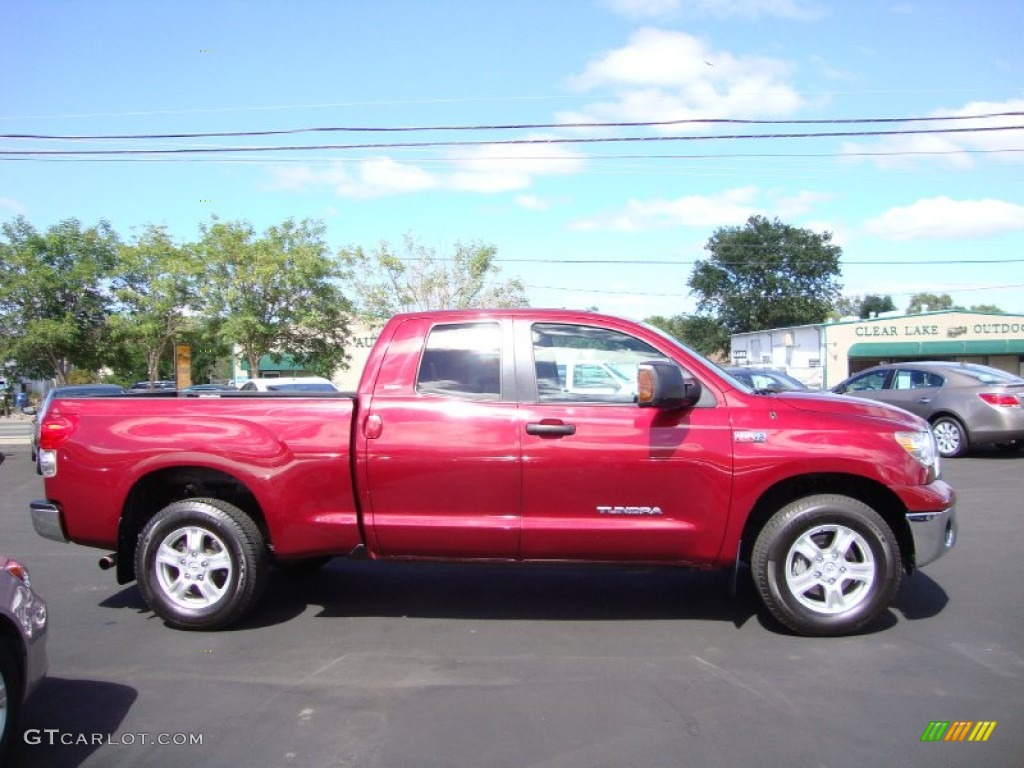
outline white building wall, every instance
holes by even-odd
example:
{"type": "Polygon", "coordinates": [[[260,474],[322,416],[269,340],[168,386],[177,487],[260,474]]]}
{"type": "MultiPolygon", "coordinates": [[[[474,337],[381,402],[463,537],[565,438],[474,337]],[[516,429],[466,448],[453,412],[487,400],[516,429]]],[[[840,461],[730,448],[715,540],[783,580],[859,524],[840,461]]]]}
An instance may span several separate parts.
{"type": "Polygon", "coordinates": [[[820,326],[796,326],[796,327],[734,335],[731,339],[730,357],[732,365],[770,368],[782,371],[812,387],[821,387],[823,382],[822,359],[822,336],[820,326]]]}

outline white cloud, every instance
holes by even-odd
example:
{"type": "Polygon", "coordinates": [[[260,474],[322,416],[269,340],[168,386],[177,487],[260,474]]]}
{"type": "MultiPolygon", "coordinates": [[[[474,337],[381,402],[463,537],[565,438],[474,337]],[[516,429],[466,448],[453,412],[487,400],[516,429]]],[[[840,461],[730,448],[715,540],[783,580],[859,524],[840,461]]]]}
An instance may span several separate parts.
{"type": "Polygon", "coordinates": [[[28,211],[27,207],[15,199],[7,197],[0,197],[0,209],[8,210],[12,212],[16,215],[27,215],[28,211]]]}
{"type": "MultiPolygon", "coordinates": [[[[961,129],[985,129],[972,133],[926,134],[891,136],[872,142],[844,142],[841,153],[850,156],[865,152],[887,153],[869,158],[882,169],[905,168],[925,161],[938,162],[960,168],[973,168],[977,162],[971,151],[991,152],[1017,146],[1024,140],[1024,130],[1005,130],[1022,124],[1020,116],[992,117],[945,122],[914,123],[889,126],[896,130],[924,130],[944,128],[961,129]]],[[[976,115],[1024,112],[1024,99],[1013,99],[1003,102],[972,102],[958,109],[941,109],[931,113],[928,117],[966,117],[976,115]]],[[[1019,160],[1018,153],[1007,153],[1004,157],[1014,162],[1019,160]]],[[[997,152],[993,157],[1002,157],[997,152]]]]}
{"type": "Polygon", "coordinates": [[[604,4],[613,12],[632,18],[651,18],[671,15],[678,10],[682,4],[682,0],[604,0],[604,4]]]}
{"type": "Polygon", "coordinates": [[[820,234],[827,232],[831,233],[831,243],[844,249],[849,243],[849,235],[843,229],[828,221],[823,221],[815,220],[813,221],[804,221],[799,226],[812,232],[820,234]]]}
{"type": "Polygon", "coordinates": [[[661,228],[685,226],[702,227],[711,227],[740,224],[752,215],[762,212],[753,205],[758,193],[756,187],[744,187],[726,191],[717,195],[702,196],[698,195],[681,197],[674,200],[630,200],[623,209],[570,223],[570,229],[577,231],[602,231],[635,232],[661,228]]]}
{"type": "Polygon", "coordinates": [[[584,157],[575,151],[559,145],[542,143],[546,136],[526,136],[541,143],[518,145],[496,145],[479,147],[469,154],[463,154],[452,160],[456,170],[444,181],[445,186],[458,190],[490,193],[526,189],[532,185],[535,177],[578,173],[584,166],[584,157]]]}
{"type": "Polygon", "coordinates": [[[685,33],[648,27],[635,31],[625,47],[609,51],[589,64],[582,73],[569,78],[569,86],[581,91],[600,89],[618,94],[614,100],[592,105],[578,112],[561,114],[558,118],[566,122],[593,120],[610,121],[651,121],[787,115],[802,107],[801,95],[786,82],[791,68],[787,62],[760,56],[737,56],[726,51],[716,50],[699,38],[685,33]]]}
{"type": "MultiPolygon", "coordinates": [[[[742,225],[750,216],[761,215],[783,219],[792,219],[811,211],[816,203],[832,199],[832,194],[802,191],[794,195],[779,196],[773,191],[764,192],[755,186],[743,186],[712,195],[690,195],[674,199],[630,200],[623,208],[572,222],[569,229],[577,231],[604,231],[635,232],[678,227],[692,227],[705,228],[742,225]]],[[[799,225],[816,231],[833,231],[827,224],[799,225]]]]}
{"type": "Polygon", "coordinates": [[[362,199],[417,192],[435,187],[439,184],[435,178],[415,165],[402,164],[388,157],[376,157],[351,164],[351,169],[341,162],[322,168],[300,165],[277,166],[272,169],[272,188],[294,191],[304,191],[320,187],[331,187],[339,197],[362,199]]]}
{"type": "Polygon", "coordinates": [[[399,162],[389,157],[377,157],[351,163],[337,162],[325,167],[302,165],[274,166],[270,189],[298,192],[330,187],[340,198],[363,199],[414,193],[427,190],[442,189],[490,194],[527,189],[533,185],[537,177],[578,173],[583,168],[584,156],[570,149],[557,145],[543,143],[544,137],[532,136],[542,143],[525,145],[498,145],[478,147],[471,152],[449,157],[445,161],[452,169],[447,172],[428,172],[416,164],[399,162]]]}
{"type": "Polygon", "coordinates": [[[549,210],[552,206],[552,201],[532,195],[519,195],[516,199],[516,204],[520,207],[528,210],[541,211],[549,210]]]}
{"type": "Polygon", "coordinates": [[[801,191],[794,195],[779,196],[774,199],[773,206],[773,214],[784,220],[793,219],[803,215],[812,210],[815,204],[831,200],[834,196],[830,193],[806,191],[801,191]]]}
{"type": "Polygon", "coordinates": [[[737,17],[753,19],[765,16],[774,16],[798,20],[809,20],[821,17],[822,11],[818,5],[804,0],[604,0],[604,4],[612,11],[631,18],[650,18],[677,15],[724,18],[737,17]]]}
{"type": "Polygon", "coordinates": [[[892,208],[865,223],[865,231],[883,238],[900,241],[927,239],[981,237],[1016,230],[1024,230],[1024,206],[995,199],[967,200],[952,200],[946,196],[920,200],[908,206],[892,208]]]}

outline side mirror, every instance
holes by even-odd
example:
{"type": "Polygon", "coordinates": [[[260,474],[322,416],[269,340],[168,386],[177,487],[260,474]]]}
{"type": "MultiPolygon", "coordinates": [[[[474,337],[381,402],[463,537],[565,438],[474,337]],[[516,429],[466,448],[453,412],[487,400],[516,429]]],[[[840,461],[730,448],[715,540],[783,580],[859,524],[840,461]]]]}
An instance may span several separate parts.
{"type": "Polygon", "coordinates": [[[32,416],[37,414],[38,410],[36,406],[24,406],[20,409],[23,414],[32,416]]]}
{"type": "Polygon", "coordinates": [[[640,407],[651,407],[663,409],[674,409],[693,406],[699,401],[702,394],[702,387],[696,380],[686,381],[680,368],[673,363],[664,361],[649,361],[638,365],[638,387],[637,402],[640,407]]]}

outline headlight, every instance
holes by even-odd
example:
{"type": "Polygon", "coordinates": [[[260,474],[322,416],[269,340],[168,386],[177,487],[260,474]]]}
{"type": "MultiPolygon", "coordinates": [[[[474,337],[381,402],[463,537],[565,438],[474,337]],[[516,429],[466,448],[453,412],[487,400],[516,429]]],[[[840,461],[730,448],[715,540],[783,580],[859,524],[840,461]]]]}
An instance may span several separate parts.
{"type": "Polygon", "coordinates": [[[933,434],[930,430],[916,432],[901,432],[893,433],[896,441],[923,466],[929,468],[934,468],[936,477],[939,471],[939,459],[933,434]]]}
{"type": "Polygon", "coordinates": [[[6,564],[2,569],[10,574],[23,583],[26,588],[31,588],[31,583],[28,570],[24,565],[16,561],[8,559],[6,564]]]}

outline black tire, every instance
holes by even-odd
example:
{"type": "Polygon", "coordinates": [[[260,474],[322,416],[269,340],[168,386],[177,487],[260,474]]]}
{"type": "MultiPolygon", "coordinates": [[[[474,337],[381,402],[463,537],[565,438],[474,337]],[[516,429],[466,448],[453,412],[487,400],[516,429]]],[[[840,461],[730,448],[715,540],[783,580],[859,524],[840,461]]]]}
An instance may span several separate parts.
{"type": "Polygon", "coordinates": [[[251,518],[234,505],[215,499],[197,498],[174,502],[157,513],[141,531],[135,553],[135,571],[140,590],[149,607],[170,625],[182,629],[214,630],[223,628],[238,620],[250,610],[262,594],[267,580],[268,558],[263,536],[251,518]]]}
{"type": "Polygon", "coordinates": [[[0,637],[0,765],[4,765],[8,749],[17,726],[21,708],[22,698],[22,675],[21,666],[16,655],[4,640],[0,637]]]}
{"type": "Polygon", "coordinates": [[[931,426],[936,442],[939,454],[944,458],[954,458],[961,457],[967,454],[970,448],[970,441],[968,433],[963,424],[953,416],[940,416],[932,421],[931,426]]]}
{"type": "Polygon", "coordinates": [[[780,623],[797,633],[810,636],[834,636],[854,633],[879,618],[888,608],[898,588],[901,577],[901,556],[896,539],[887,523],[873,510],[862,502],[846,496],[821,494],[791,502],[774,515],[761,531],[754,546],[751,567],[756,586],[766,607],[780,623]]]}

